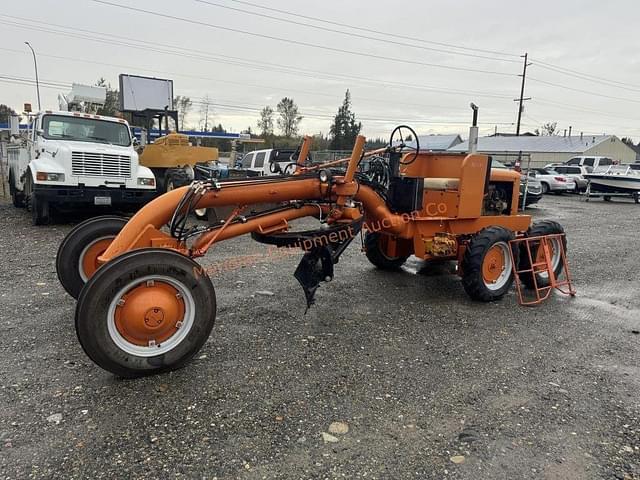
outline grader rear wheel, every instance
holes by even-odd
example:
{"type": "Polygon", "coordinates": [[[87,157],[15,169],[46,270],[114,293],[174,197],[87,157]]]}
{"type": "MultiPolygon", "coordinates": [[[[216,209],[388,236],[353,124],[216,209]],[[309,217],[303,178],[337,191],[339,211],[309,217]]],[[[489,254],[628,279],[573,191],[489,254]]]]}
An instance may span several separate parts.
{"type": "MultiPolygon", "coordinates": [[[[551,266],[557,279],[562,272],[563,266],[561,250],[566,251],[566,237],[554,237],[549,241],[549,245],[551,252],[551,266]]],[[[562,226],[556,222],[548,220],[538,222],[534,223],[526,233],[527,237],[534,237],[555,234],[563,234],[564,230],[562,226]]],[[[545,287],[550,285],[549,272],[541,268],[536,270],[535,277],[535,281],[531,272],[524,272],[520,274],[520,279],[525,286],[530,289],[545,287]]],[[[531,254],[534,264],[544,262],[544,257],[543,249],[540,248],[539,242],[534,242],[531,246],[531,254]]],[[[530,269],[531,262],[526,248],[521,248],[520,255],[520,260],[521,270],[526,270],[530,269]]]]}
{"type": "Polygon", "coordinates": [[[199,351],[206,341],[214,324],[216,311],[216,301],[214,288],[208,276],[196,262],[176,252],[162,249],[146,248],[127,252],[102,266],[84,287],[78,301],[75,323],[78,338],[87,355],[100,367],[122,377],[137,377],[181,368],[199,351]]]}
{"type": "Polygon", "coordinates": [[[365,245],[366,255],[370,262],[377,267],[383,270],[397,270],[405,263],[409,256],[390,256],[387,252],[387,245],[390,238],[389,236],[375,232],[368,232],[365,237],[364,241],[365,245]]]}
{"type": "MultiPolygon", "coordinates": [[[[510,252],[511,246],[508,242],[514,238],[513,232],[501,227],[489,227],[482,230],[471,239],[465,251],[461,267],[463,272],[462,279],[463,286],[468,295],[474,300],[486,302],[498,300],[507,293],[514,280],[512,256],[510,252]]],[[[513,255],[516,260],[518,255],[513,255]]]]}
{"type": "Polygon", "coordinates": [[[105,251],[126,223],[128,219],[118,216],[108,215],[89,219],[79,224],[69,232],[59,247],[56,258],[56,269],[58,277],[63,287],[72,297],[77,299],[84,285],[100,266],[98,259],[105,251]]]}

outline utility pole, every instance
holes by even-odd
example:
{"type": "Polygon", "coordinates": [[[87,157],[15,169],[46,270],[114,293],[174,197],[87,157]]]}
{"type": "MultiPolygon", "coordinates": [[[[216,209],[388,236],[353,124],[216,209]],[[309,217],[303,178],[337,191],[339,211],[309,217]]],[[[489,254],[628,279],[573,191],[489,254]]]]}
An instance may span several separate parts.
{"type": "Polygon", "coordinates": [[[41,111],[41,104],[40,95],[39,84],[38,73],[36,56],[35,52],[33,48],[28,41],[23,42],[29,47],[32,52],[34,61],[35,71],[35,76],[37,92],[38,108],[39,111],[41,111]]]}
{"type": "Polygon", "coordinates": [[[516,132],[516,136],[520,135],[521,118],[523,110],[523,102],[531,99],[531,97],[524,97],[525,85],[527,67],[532,64],[527,62],[528,58],[528,54],[526,53],[520,57],[524,58],[523,72],[521,76],[522,78],[520,95],[519,99],[513,100],[519,103],[516,132]]]}

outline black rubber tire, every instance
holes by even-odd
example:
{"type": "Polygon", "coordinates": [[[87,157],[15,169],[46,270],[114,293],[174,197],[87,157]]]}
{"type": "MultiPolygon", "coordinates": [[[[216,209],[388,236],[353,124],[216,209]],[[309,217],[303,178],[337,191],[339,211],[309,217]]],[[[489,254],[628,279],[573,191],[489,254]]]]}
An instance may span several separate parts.
{"type": "Polygon", "coordinates": [[[549,184],[545,182],[541,182],[541,187],[543,195],[544,194],[546,194],[550,192],[550,188],[549,184]]]}
{"type": "Polygon", "coordinates": [[[85,283],[79,272],[82,252],[87,245],[103,237],[115,237],[122,229],[127,222],[128,218],[111,215],[106,215],[88,219],[74,227],[65,237],[58,249],[56,257],[56,270],[59,281],[68,294],[77,300],[85,283]]]}
{"type": "Polygon", "coordinates": [[[215,291],[210,279],[202,267],[188,257],[166,249],[146,248],[131,251],[117,257],[100,268],[84,287],[78,300],[75,317],[76,332],[81,345],[87,355],[100,367],[120,377],[132,378],[165,372],[181,368],[200,350],[207,340],[214,325],[216,313],[216,302],[215,291]],[[121,288],[131,281],[149,275],[160,275],[171,278],[180,283],[192,293],[195,313],[193,325],[185,338],[172,349],[160,355],[148,357],[139,356],[127,352],[118,347],[111,337],[108,330],[108,312],[110,304],[121,288]]]}
{"type": "Polygon", "coordinates": [[[164,182],[164,191],[165,193],[174,189],[187,185],[191,183],[189,176],[185,170],[176,168],[168,169],[166,171],[164,182]]]}
{"type": "Polygon", "coordinates": [[[603,198],[604,201],[607,202],[611,202],[611,199],[612,197],[608,195],[604,195],[603,198]]]}
{"type": "Polygon", "coordinates": [[[367,257],[372,264],[378,268],[391,271],[397,270],[405,263],[409,256],[389,257],[382,251],[379,244],[382,234],[375,232],[367,232],[364,239],[365,251],[367,257]]]}
{"type": "MultiPolygon", "coordinates": [[[[526,237],[532,237],[553,234],[564,234],[564,229],[560,224],[554,221],[548,220],[544,220],[535,223],[530,227],[526,233],[526,237]]],[[[535,283],[531,272],[525,272],[520,274],[520,280],[525,287],[534,290],[536,283],[539,288],[549,286],[549,278],[544,278],[537,274],[535,283]]],[[[530,269],[530,262],[526,247],[522,243],[520,254],[520,269],[525,270],[530,269]]],[[[531,255],[534,260],[537,255],[538,244],[531,244],[531,255]]],[[[554,270],[556,278],[561,274],[563,267],[562,260],[554,270]]],[[[565,252],[567,247],[566,237],[562,237],[563,247],[565,252]]]]}
{"type": "MultiPolygon", "coordinates": [[[[490,302],[501,299],[509,290],[514,282],[513,267],[509,279],[501,288],[494,290],[487,287],[483,275],[483,265],[485,256],[490,249],[497,243],[503,242],[509,245],[509,241],[515,238],[514,234],[509,230],[502,227],[492,226],[483,229],[473,236],[466,248],[462,261],[462,284],[465,291],[473,301],[490,302]]],[[[511,246],[514,259],[517,263],[518,257],[516,249],[511,246]]]]}
{"type": "Polygon", "coordinates": [[[9,175],[9,187],[10,193],[12,200],[12,204],[17,208],[22,208],[25,206],[25,202],[24,193],[18,191],[15,187],[15,175],[13,171],[14,170],[10,170],[9,175]]]}
{"type": "Polygon", "coordinates": [[[46,225],[50,222],[50,205],[48,201],[40,196],[35,192],[31,173],[28,171],[26,175],[25,188],[25,206],[27,211],[31,213],[32,223],[35,226],[46,225]]]}

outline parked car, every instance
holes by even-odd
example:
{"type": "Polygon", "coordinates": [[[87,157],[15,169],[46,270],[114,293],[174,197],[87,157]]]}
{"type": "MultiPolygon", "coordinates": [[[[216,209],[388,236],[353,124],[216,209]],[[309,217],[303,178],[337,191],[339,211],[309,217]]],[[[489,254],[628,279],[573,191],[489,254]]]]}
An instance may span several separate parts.
{"type": "Polygon", "coordinates": [[[572,178],[576,182],[577,191],[586,191],[588,181],[584,175],[590,173],[590,167],[573,165],[569,166],[564,164],[552,164],[544,168],[551,168],[555,171],[562,175],[572,178]]]}
{"type": "Polygon", "coordinates": [[[519,205],[522,208],[539,202],[543,195],[543,189],[541,183],[537,178],[529,176],[527,180],[527,175],[521,175],[519,205]],[[527,193],[525,199],[525,188],[527,193]]]}
{"type": "MultiPolygon", "coordinates": [[[[522,174],[521,173],[519,203],[519,207],[522,208],[539,202],[543,195],[542,190],[542,186],[539,180],[533,177],[522,174]],[[526,189],[527,192],[526,199],[524,194],[526,189]],[[524,204],[525,200],[527,204],[524,204]]],[[[492,159],[491,162],[491,168],[502,169],[511,169],[498,160],[492,159]]]]}
{"type": "Polygon", "coordinates": [[[540,181],[543,195],[550,192],[555,193],[563,193],[576,191],[577,185],[574,178],[561,174],[553,169],[537,168],[533,168],[528,172],[529,176],[535,178],[540,181]]]}

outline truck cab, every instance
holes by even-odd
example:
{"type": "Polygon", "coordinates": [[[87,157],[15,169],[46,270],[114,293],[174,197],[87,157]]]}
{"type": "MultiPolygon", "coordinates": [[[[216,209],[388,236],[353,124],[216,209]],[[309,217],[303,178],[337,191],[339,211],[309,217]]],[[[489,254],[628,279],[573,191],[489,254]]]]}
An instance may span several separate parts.
{"type": "Polygon", "coordinates": [[[597,168],[603,166],[608,166],[612,165],[616,163],[611,158],[602,156],[578,156],[572,158],[565,163],[568,166],[583,166],[592,171],[597,168]]]}
{"type": "Polygon", "coordinates": [[[8,149],[10,189],[14,205],[27,207],[31,212],[34,224],[47,223],[53,209],[72,209],[83,205],[116,206],[121,208],[138,207],[154,197],[156,188],[154,175],[150,169],[140,165],[128,123],[124,119],[83,113],[63,111],[43,111],[32,117],[25,135],[14,138],[8,149]]]}
{"type": "Polygon", "coordinates": [[[240,168],[248,172],[252,172],[260,176],[264,175],[268,176],[277,175],[281,173],[294,173],[296,160],[292,160],[292,156],[297,152],[295,150],[287,149],[264,149],[247,153],[243,156],[240,164],[240,168]]]}

